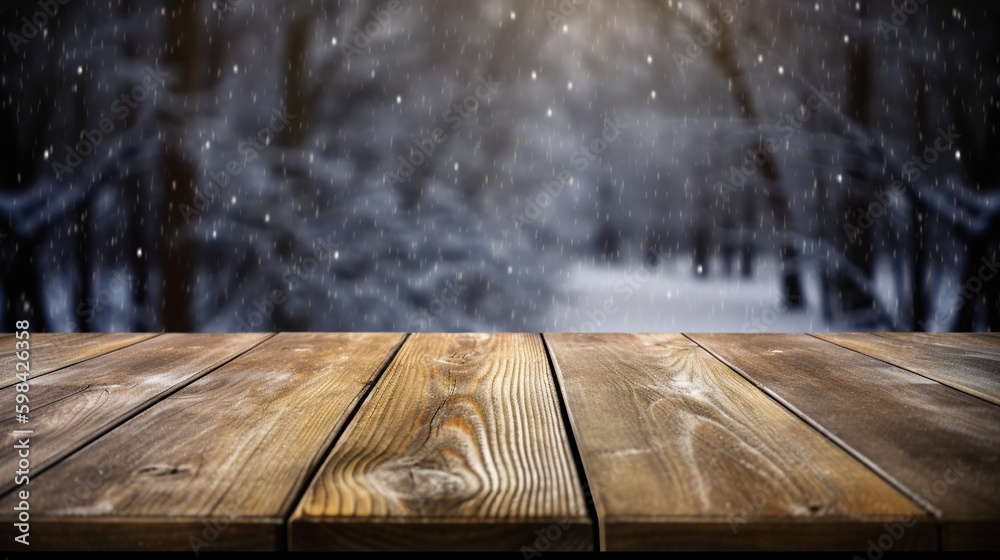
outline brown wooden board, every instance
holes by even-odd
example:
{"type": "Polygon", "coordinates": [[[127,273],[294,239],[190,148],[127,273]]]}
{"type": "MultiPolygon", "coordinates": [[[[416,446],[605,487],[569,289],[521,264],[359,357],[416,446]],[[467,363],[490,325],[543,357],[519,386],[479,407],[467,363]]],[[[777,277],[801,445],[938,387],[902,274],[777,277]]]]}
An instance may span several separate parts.
{"type": "Polygon", "coordinates": [[[856,333],[839,333],[835,334],[815,334],[818,338],[882,360],[996,404],[1000,404],[1000,352],[990,345],[979,342],[983,338],[953,333],[946,335],[922,333],[886,333],[879,335],[856,333]]]}
{"type": "Polygon", "coordinates": [[[985,332],[981,333],[968,333],[977,336],[986,337],[996,339],[1000,343],[1000,332],[985,332]]]}
{"type": "Polygon", "coordinates": [[[698,334],[689,336],[889,479],[941,520],[943,548],[1000,547],[1000,532],[983,530],[983,523],[996,523],[1000,516],[1000,407],[922,376],[804,334],[698,334]]]}
{"type": "MultiPolygon", "coordinates": [[[[240,335],[206,334],[166,334],[144,342],[60,370],[40,378],[29,380],[28,403],[30,410],[27,424],[17,423],[12,415],[0,422],[0,439],[4,449],[11,449],[22,436],[13,431],[31,429],[30,439],[38,444],[31,447],[31,471],[37,473],[67,456],[182,386],[240,354],[269,336],[256,334],[240,335]]],[[[19,458],[13,453],[4,453],[0,459],[0,472],[15,472],[19,458]]],[[[16,386],[0,390],[0,402],[15,402],[16,386]]],[[[16,486],[13,477],[5,477],[0,480],[0,495],[8,492],[16,486]]]]}
{"type": "MultiPolygon", "coordinates": [[[[30,378],[35,378],[65,367],[129,346],[156,336],[155,334],[42,333],[29,333],[28,344],[30,378]]],[[[0,389],[14,385],[20,381],[14,376],[15,364],[19,361],[14,353],[23,350],[16,347],[17,340],[13,334],[8,334],[0,343],[0,371],[5,372],[0,381],[0,389]]]]}
{"type": "Polygon", "coordinates": [[[413,334],[361,408],[310,485],[291,520],[289,545],[292,550],[354,549],[428,549],[519,550],[530,555],[532,551],[592,549],[593,535],[541,336],[526,334],[413,334]]]}
{"type": "Polygon", "coordinates": [[[963,347],[996,353],[1000,353],[1000,334],[996,333],[929,333],[925,332],[907,333],[880,332],[876,335],[899,340],[904,339],[914,340],[919,342],[924,341],[931,343],[942,343],[953,346],[963,347]]]}
{"type": "Polygon", "coordinates": [[[929,333],[919,332],[917,333],[876,333],[882,336],[893,338],[906,337],[912,337],[918,340],[936,341],[937,342],[946,341],[950,344],[967,346],[979,348],[985,351],[1000,352],[1000,333],[929,333]]]}
{"type": "Polygon", "coordinates": [[[609,550],[859,549],[885,532],[884,524],[911,523],[893,550],[936,547],[934,528],[926,513],[855,459],[691,341],[679,334],[546,334],[600,522],[603,547],[609,550]]]}
{"type": "MultiPolygon", "coordinates": [[[[129,549],[206,551],[230,549],[277,549],[284,545],[285,521],[308,478],[318,465],[347,417],[404,338],[403,334],[279,334],[171,395],[30,481],[31,550],[129,549]]],[[[12,508],[18,503],[13,493],[0,500],[0,539],[12,543],[12,508]]]]}

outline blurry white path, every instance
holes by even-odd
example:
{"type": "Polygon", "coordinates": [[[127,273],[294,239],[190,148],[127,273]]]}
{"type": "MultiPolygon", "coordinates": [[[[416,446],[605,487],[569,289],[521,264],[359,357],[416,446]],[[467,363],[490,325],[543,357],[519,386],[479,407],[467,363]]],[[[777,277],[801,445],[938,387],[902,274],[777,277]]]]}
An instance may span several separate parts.
{"type": "MultiPolygon", "coordinates": [[[[717,273],[702,279],[693,277],[691,258],[678,258],[666,262],[655,268],[646,268],[637,262],[630,265],[608,267],[603,265],[580,264],[571,270],[562,286],[564,293],[551,310],[548,330],[568,332],[586,331],[621,332],[682,331],[705,332],[803,332],[828,330],[816,308],[812,280],[807,273],[805,280],[807,308],[790,312],[782,302],[780,276],[776,261],[758,261],[752,278],[744,278],[735,272],[730,278],[717,273]]],[[[713,262],[712,271],[719,271],[718,265],[713,262]]]]}

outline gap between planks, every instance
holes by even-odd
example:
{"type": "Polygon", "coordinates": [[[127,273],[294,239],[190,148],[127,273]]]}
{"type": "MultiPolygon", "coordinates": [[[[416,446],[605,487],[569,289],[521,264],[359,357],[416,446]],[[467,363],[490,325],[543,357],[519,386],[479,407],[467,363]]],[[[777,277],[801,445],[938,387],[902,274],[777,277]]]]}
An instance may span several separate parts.
{"type": "Polygon", "coordinates": [[[576,438],[576,430],[569,412],[563,389],[555,369],[555,362],[550,344],[544,332],[539,334],[543,343],[548,365],[554,386],[556,395],[569,445],[576,467],[581,486],[581,491],[584,498],[584,502],[593,527],[593,551],[604,551],[605,531],[602,520],[598,514],[592,493],[592,489],[587,478],[581,451],[576,438]]]}
{"type": "Polygon", "coordinates": [[[312,469],[308,473],[301,487],[293,493],[294,497],[283,521],[282,541],[279,547],[279,551],[285,552],[289,551],[291,520],[309,488],[311,483],[318,474],[348,427],[352,425],[356,416],[382,378],[386,371],[396,359],[400,351],[412,333],[405,333],[402,339],[392,351],[386,360],[343,421],[340,427],[319,454],[319,457],[312,469]]]}
{"type": "MultiPolygon", "coordinates": [[[[1000,407],[937,380],[922,376],[896,365],[804,334],[771,333],[746,336],[731,334],[697,334],[689,336],[718,357],[728,359],[744,377],[756,380],[805,419],[818,426],[859,459],[870,466],[935,517],[942,536],[941,545],[945,550],[994,548],[1000,540],[989,527],[995,520],[1000,498],[996,465],[1000,458],[1000,407]]],[[[926,364],[932,373],[939,367],[931,358],[926,364]]],[[[941,367],[948,361],[942,356],[941,367]]]]}
{"type": "MultiPolygon", "coordinates": [[[[242,356],[275,335],[269,334],[241,349],[223,358],[188,378],[180,381],[163,392],[118,416],[111,417],[105,425],[66,444],[65,448],[58,451],[49,459],[33,459],[31,477],[38,477],[50,469],[71,458],[74,454],[155,405],[221,367],[242,356]]],[[[48,372],[50,374],[58,374],[71,367],[81,366],[89,361],[112,355],[112,351],[48,372]]],[[[139,349],[138,345],[142,345],[161,338],[157,335],[114,350],[139,349]]],[[[11,482],[0,485],[0,499],[18,487],[11,482]]],[[[68,397],[64,397],[47,404],[54,404],[68,397]]],[[[45,405],[35,411],[44,410],[45,405]]]]}
{"type": "Polygon", "coordinates": [[[335,435],[340,425],[404,335],[386,334],[272,335],[248,353],[205,376],[137,416],[39,478],[40,497],[37,532],[43,539],[42,548],[69,549],[185,549],[204,523],[233,513],[228,531],[209,538],[213,550],[257,548],[272,550],[281,549],[286,517],[308,472],[319,459],[319,450],[335,435]],[[60,504],[61,496],[73,493],[72,477],[96,468],[115,475],[74,505],[60,504]],[[279,425],[288,438],[269,437],[279,425]]]}
{"type": "MultiPolygon", "coordinates": [[[[780,405],[794,414],[824,437],[827,438],[870,469],[894,488],[910,499],[937,520],[941,518],[941,511],[892,475],[883,468],[860,452],[854,449],[843,440],[782,397],[761,382],[748,375],[740,368],[710,348],[706,347],[687,333],[681,333],[687,338],[709,353],[763,392],[780,405]]],[[[942,543],[939,535],[938,544],[942,543]]]]}
{"type": "Polygon", "coordinates": [[[580,333],[545,336],[549,343],[583,458],[592,471],[587,473],[602,520],[605,549],[692,549],[829,547],[847,549],[882,530],[880,524],[905,514],[917,516],[922,528],[909,533],[907,546],[934,546],[927,538],[934,525],[919,507],[852,456],[691,340],[676,334],[616,334],[590,335],[580,333]],[[744,512],[741,502],[766,491],[769,497],[764,504],[754,503],[738,538],[730,520],[731,514],[744,512]],[[787,467],[797,457],[810,467],[801,469],[787,467]],[[779,468],[777,478],[760,475],[779,468]]]}
{"type": "MultiPolygon", "coordinates": [[[[89,340],[91,344],[102,344],[102,340],[109,338],[121,338],[120,342],[111,339],[105,343],[106,348],[98,349],[96,353],[88,354],[87,348],[71,347],[55,347],[56,357],[42,358],[55,364],[45,365],[39,370],[36,363],[36,370],[30,371],[29,381],[54,373],[75,365],[83,363],[153,339],[163,333],[131,333],[127,334],[107,333],[32,333],[36,338],[42,336],[42,348],[55,346],[55,342],[49,342],[50,338],[82,339],[89,340]]],[[[15,344],[17,340],[13,334],[8,334],[9,340],[12,345],[9,351],[0,349],[0,369],[14,371],[14,353],[18,351],[15,344]]],[[[18,382],[16,377],[5,377],[0,382],[0,390],[14,385],[18,382]]],[[[29,347],[30,363],[34,362],[38,347],[29,336],[27,342],[32,343],[29,347]]]]}
{"type": "Polygon", "coordinates": [[[593,525],[585,506],[552,373],[541,336],[534,333],[480,333],[442,334],[420,333],[410,338],[393,360],[327,458],[290,520],[290,549],[331,549],[522,549],[537,540],[533,530],[550,528],[557,521],[569,522],[551,548],[589,550],[593,545],[593,525]]]}
{"type": "MultiPolygon", "coordinates": [[[[895,355],[887,355],[890,345],[917,344],[918,340],[912,339],[904,343],[898,339],[877,333],[835,333],[825,334],[805,333],[815,338],[912,373],[982,400],[993,405],[1000,405],[1000,379],[983,378],[977,379],[976,374],[981,370],[968,363],[969,356],[961,356],[956,358],[966,363],[951,363],[952,356],[941,356],[941,361],[933,365],[941,367],[933,371],[929,371],[919,363],[928,357],[922,353],[901,358],[895,355]],[[864,347],[880,344],[880,348],[864,347]],[[870,342],[866,342],[865,337],[869,337],[870,342]]],[[[961,351],[965,341],[948,340],[939,333],[935,333],[937,339],[952,344],[946,349],[954,352],[961,351]]],[[[994,366],[1000,369],[1000,355],[987,348],[981,347],[975,349],[986,354],[997,355],[994,366]]],[[[962,336],[967,333],[945,333],[949,337],[962,336]]],[[[897,349],[900,353],[908,350],[905,346],[897,349]]],[[[972,349],[966,345],[965,351],[972,349]]],[[[911,336],[918,333],[907,333],[911,336]]]]}

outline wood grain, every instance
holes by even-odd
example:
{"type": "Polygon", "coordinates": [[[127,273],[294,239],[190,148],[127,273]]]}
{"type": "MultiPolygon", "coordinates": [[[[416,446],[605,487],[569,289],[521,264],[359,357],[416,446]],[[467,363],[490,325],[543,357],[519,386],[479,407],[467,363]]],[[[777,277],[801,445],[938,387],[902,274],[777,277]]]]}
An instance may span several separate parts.
{"type": "MultiPolygon", "coordinates": [[[[77,364],[29,381],[29,424],[17,424],[13,416],[6,417],[0,424],[0,440],[5,449],[10,449],[18,438],[12,431],[22,429],[32,429],[32,441],[45,443],[36,445],[31,450],[32,471],[37,473],[67,456],[159,400],[165,395],[227,361],[265,339],[268,335],[165,334],[118,351],[77,364]]],[[[14,472],[19,457],[12,453],[0,456],[0,472],[14,472]]],[[[0,390],[0,402],[15,402],[15,387],[0,390]]],[[[0,481],[0,495],[15,487],[13,477],[3,477],[0,481]]]]}
{"type": "Polygon", "coordinates": [[[900,332],[879,332],[875,335],[895,340],[908,340],[914,342],[924,342],[930,344],[943,344],[950,346],[965,348],[972,350],[979,350],[985,352],[1000,353],[1000,334],[996,333],[939,333],[917,332],[904,333],[900,332]]]}
{"type": "Polygon", "coordinates": [[[877,470],[939,518],[942,529],[942,542],[946,549],[1000,545],[1000,532],[982,532],[983,522],[995,522],[1000,508],[1000,407],[937,382],[807,335],[783,334],[735,335],[723,334],[689,335],[695,340],[877,470]]]}
{"type": "MultiPolygon", "coordinates": [[[[402,334],[279,334],[151,407],[31,481],[31,522],[32,549],[176,550],[277,549],[284,543],[284,524],[296,498],[350,412],[403,339],[402,334]]],[[[0,502],[0,535],[11,542],[12,493],[0,502]]]]}
{"type": "MultiPolygon", "coordinates": [[[[152,338],[156,334],[108,334],[86,333],[29,333],[29,349],[30,378],[33,379],[51,372],[152,338]]],[[[5,335],[11,338],[4,340],[0,346],[0,371],[13,372],[16,363],[15,352],[16,352],[14,335],[5,335]]],[[[12,375],[4,375],[0,381],[0,389],[14,385],[19,381],[12,375]]]]}
{"type": "Polygon", "coordinates": [[[592,548],[593,535],[541,337],[527,334],[418,334],[411,336],[358,413],[307,490],[289,525],[291,550],[352,549],[418,550],[489,549],[582,550],[592,548]]]}
{"type": "Polygon", "coordinates": [[[885,333],[878,335],[858,333],[838,333],[834,334],[815,334],[818,338],[882,360],[996,404],[1000,404],[1000,352],[993,345],[982,342],[982,337],[973,337],[960,333],[939,334],[921,333],[885,333]]]}
{"type": "Polygon", "coordinates": [[[973,334],[977,336],[982,336],[996,339],[999,344],[1000,342],[1000,332],[993,331],[995,332],[977,333],[968,333],[973,334]]]}
{"type": "Polygon", "coordinates": [[[694,550],[799,549],[854,550],[885,531],[883,525],[911,516],[916,523],[893,550],[935,547],[934,525],[922,510],[856,460],[685,337],[675,334],[548,334],[544,337],[550,348],[601,525],[603,549],[612,550],[694,550]]]}

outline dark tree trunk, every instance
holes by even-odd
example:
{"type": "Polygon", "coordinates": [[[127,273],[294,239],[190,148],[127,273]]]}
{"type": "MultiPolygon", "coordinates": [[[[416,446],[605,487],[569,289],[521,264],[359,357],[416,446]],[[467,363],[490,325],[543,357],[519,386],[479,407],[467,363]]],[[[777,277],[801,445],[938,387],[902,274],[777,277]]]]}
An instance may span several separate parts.
{"type": "MultiPolygon", "coordinates": [[[[193,331],[190,319],[195,250],[184,237],[186,222],[180,208],[184,205],[192,206],[195,192],[196,169],[184,153],[183,132],[187,120],[184,114],[164,115],[168,138],[162,156],[161,166],[166,190],[163,237],[164,286],[161,313],[164,331],[193,331]]],[[[197,0],[179,0],[168,8],[167,37],[170,44],[166,59],[178,76],[173,93],[179,96],[188,95],[196,91],[200,85],[198,46],[201,39],[197,31],[203,27],[199,24],[197,0]]]]}

